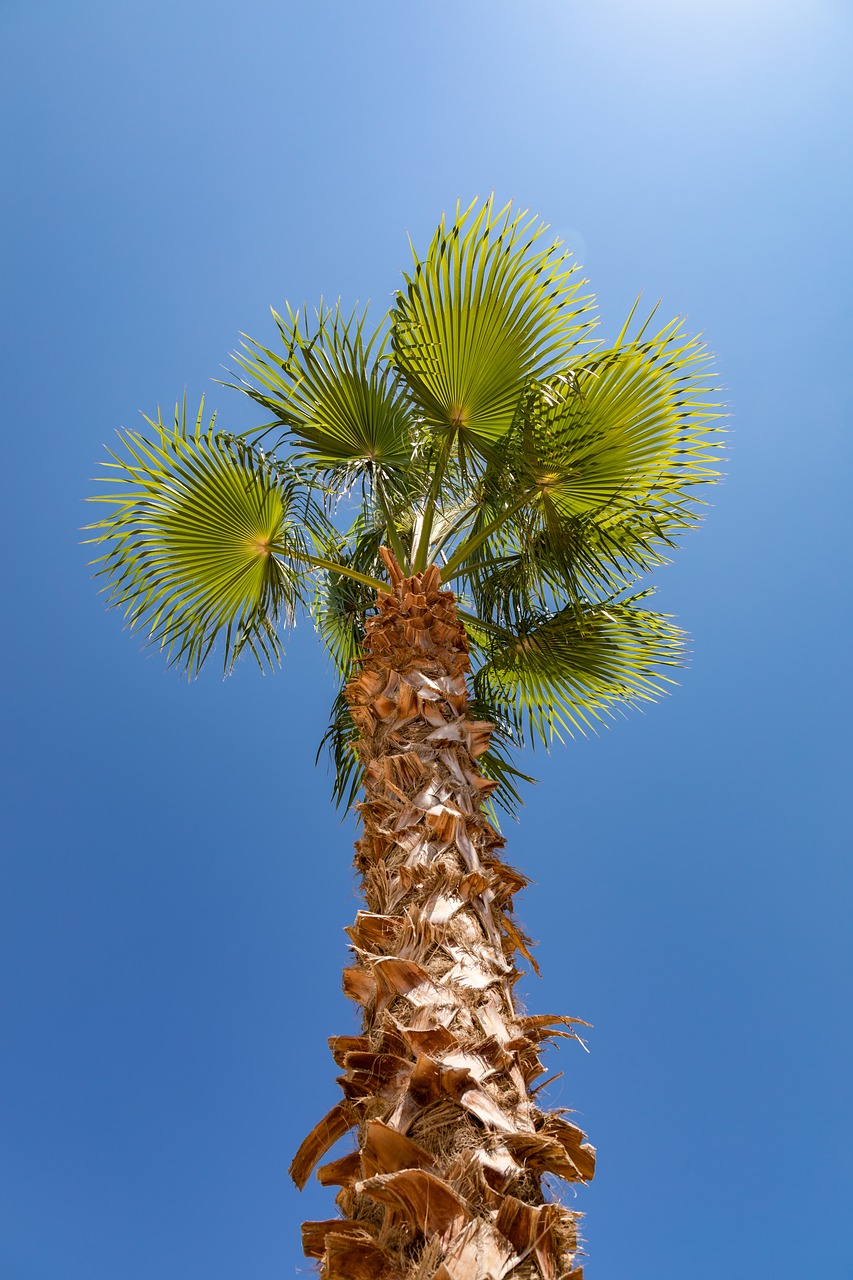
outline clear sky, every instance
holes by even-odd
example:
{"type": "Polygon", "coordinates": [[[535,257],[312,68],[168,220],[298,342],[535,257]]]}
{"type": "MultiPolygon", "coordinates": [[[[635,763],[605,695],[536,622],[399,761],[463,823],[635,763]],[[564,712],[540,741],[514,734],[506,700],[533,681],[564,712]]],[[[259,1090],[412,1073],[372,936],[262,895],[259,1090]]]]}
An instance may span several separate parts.
{"type": "Polygon", "coordinates": [[[104,610],[80,543],[92,473],[117,427],[204,390],[228,427],[247,422],[239,397],[213,384],[241,332],[272,336],[268,306],[332,296],[385,308],[408,260],[407,233],[422,247],[443,208],[490,191],[538,211],[577,248],[613,336],[638,292],[708,334],[732,410],[728,479],[712,493],[707,522],[661,575],[659,600],[693,635],[693,658],[672,698],[594,737],[527,762],[541,780],[509,834],[509,858],[537,881],[518,904],[544,972],[522,982],[531,1011],[575,1013],[595,1024],[588,1057],[576,1045],[554,1056],[552,1104],[574,1107],[599,1150],[599,1175],[576,1199],[587,1214],[588,1280],[853,1277],[850,1207],[850,591],[851,109],[853,13],[847,0],[326,0],[146,0],[5,0],[2,5],[3,503],[3,850],[0,870],[0,1277],[14,1280],[279,1280],[311,1271],[299,1248],[299,1221],[331,1215],[331,1196],[313,1183],[300,1198],[285,1171],[300,1137],[339,1097],[325,1037],[354,1027],[353,1007],[339,994],[347,925],[356,909],[350,858],[355,826],[331,810],[326,770],[313,767],[332,684],[309,626],[297,629],[281,672],[263,678],[244,663],[227,683],[214,667],[188,686],[104,610]]]}

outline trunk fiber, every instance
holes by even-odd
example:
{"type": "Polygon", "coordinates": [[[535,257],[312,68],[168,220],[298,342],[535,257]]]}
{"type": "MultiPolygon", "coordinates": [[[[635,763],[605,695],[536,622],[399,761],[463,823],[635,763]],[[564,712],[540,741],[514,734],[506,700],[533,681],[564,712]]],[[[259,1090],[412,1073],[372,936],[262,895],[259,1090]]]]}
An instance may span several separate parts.
{"type": "Polygon", "coordinates": [[[544,1072],[538,1056],[543,1041],[572,1034],[570,1017],[522,1015],[513,998],[518,951],[531,961],[527,940],[512,919],[512,898],[527,882],[498,856],[504,842],[481,811],[492,785],[478,769],[477,759],[487,747],[492,726],[468,717],[466,638],[451,590],[441,590],[439,568],[406,578],[390,555],[384,553],[392,580],[367,625],[364,660],[346,688],[366,772],[362,835],[355,850],[366,905],[349,931],[355,963],[343,973],[345,993],[363,1009],[363,1033],[330,1038],[344,1097],[304,1140],[290,1169],[300,1189],[324,1154],[350,1129],[357,1129],[357,1151],[319,1167],[319,1182],[340,1188],[336,1198],[342,1217],[303,1224],[304,1253],[320,1260],[322,1280],[581,1280],[582,1270],[574,1266],[577,1214],[545,1198],[541,1180],[547,1173],[575,1183],[593,1177],[595,1151],[563,1114],[539,1109],[532,1084],[544,1072]]]}

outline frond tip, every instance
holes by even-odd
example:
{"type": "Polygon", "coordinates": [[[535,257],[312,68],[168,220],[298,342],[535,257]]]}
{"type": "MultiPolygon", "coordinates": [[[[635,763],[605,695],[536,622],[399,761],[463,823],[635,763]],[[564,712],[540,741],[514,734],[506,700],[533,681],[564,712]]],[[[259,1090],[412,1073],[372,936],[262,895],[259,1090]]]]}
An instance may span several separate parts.
{"type": "Polygon", "coordinates": [[[295,607],[302,599],[305,545],[303,506],[309,501],[296,479],[267,464],[261,452],[244,449],[215,429],[215,414],[205,426],[203,397],[193,426],[188,428],[185,397],[182,405],[176,405],[173,428],[164,426],[159,410],[156,421],[147,418],[152,438],[128,430],[120,434],[126,454],[112,453],[104,480],[115,487],[91,500],[109,504],[110,515],[87,527],[106,551],[97,561],[111,605],[121,608],[130,625],[146,631],[149,641],[167,652],[170,662],[195,675],[219,639],[224,643],[224,669],[229,670],[242,650],[247,647],[262,667],[276,661],[280,653],[279,626],[292,620],[295,607]]]}

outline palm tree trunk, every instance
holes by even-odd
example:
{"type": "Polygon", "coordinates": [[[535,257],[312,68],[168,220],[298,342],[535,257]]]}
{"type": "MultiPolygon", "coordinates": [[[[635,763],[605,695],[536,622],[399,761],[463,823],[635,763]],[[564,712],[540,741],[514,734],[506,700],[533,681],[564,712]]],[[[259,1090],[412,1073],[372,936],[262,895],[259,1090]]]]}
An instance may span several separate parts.
{"type": "Polygon", "coordinates": [[[593,1176],[595,1154],[582,1132],[558,1113],[540,1110],[531,1087],[543,1071],[538,1054],[543,1040],[573,1034],[569,1017],[521,1015],[513,996],[516,951],[531,960],[525,937],[511,918],[512,898],[527,881],[500,859],[503,842],[480,808],[493,785],[482,776],[476,760],[488,746],[491,726],[467,715],[468,645],[451,590],[441,590],[438,567],[406,578],[389,552],[383,552],[392,582],[367,625],[364,660],[345,690],[361,739],[366,796],[360,807],[364,830],[355,855],[366,904],[349,931],[355,963],[343,972],[345,992],[363,1008],[363,1034],[330,1038],[344,1097],[304,1140],[290,1172],[300,1189],[321,1157],[350,1129],[357,1128],[358,1150],[318,1169],[320,1183],[336,1186],[341,1218],[303,1224],[305,1255],[321,1259],[323,1280],[580,1280],[582,1269],[574,1267],[577,1215],[543,1196],[543,1174],[584,1182],[593,1176]]]}

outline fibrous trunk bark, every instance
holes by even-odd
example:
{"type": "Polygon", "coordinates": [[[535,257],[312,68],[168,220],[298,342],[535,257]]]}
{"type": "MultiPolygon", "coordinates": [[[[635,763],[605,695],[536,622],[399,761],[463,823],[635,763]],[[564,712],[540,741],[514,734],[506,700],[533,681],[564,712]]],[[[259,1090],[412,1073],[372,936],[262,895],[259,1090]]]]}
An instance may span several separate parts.
{"type": "Polygon", "coordinates": [[[513,996],[518,951],[530,960],[527,940],[512,919],[512,899],[527,881],[498,856],[504,842],[481,810],[493,784],[483,777],[476,760],[487,749],[491,726],[468,715],[466,638],[451,591],[441,589],[438,568],[405,578],[391,555],[383,552],[392,579],[367,626],[363,661],[346,688],[365,769],[364,832],[355,849],[366,905],[349,931],[355,963],[344,971],[344,991],[363,1008],[363,1033],[330,1039],[344,1097],[304,1140],[290,1169],[300,1189],[322,1156],[350,1129],[357,1129],[357,1151],[322,1166],[317,1175],[322,1184],[336,1186],[340,1218],[303,1224],[304,1253],[321,1261],[322,1280],[581,1280],[576,1263],[576,1214],[542,1194],[543,1175],[584,1182],[593,1176],[595,1154],[582,1132],[560,1114],[539,1108],[532,1083],[544,1072],[538,1056],[543,1040],[573,1034],[571,1017],[521,1015],[513,996]]]}

